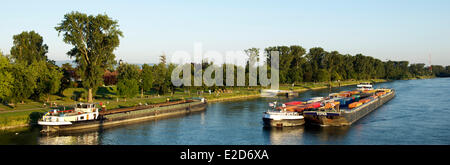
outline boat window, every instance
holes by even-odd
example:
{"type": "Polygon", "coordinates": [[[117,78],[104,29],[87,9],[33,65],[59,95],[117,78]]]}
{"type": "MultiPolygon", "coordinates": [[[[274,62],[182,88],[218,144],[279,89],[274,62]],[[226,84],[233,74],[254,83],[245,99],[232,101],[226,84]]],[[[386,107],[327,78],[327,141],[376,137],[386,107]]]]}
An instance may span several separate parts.
{"type": "Polygon", "coordinates": [[[84,116],[82,116],[81,115],[80,120],[84,120],[84,116]]]}
{"type": "Polygon", "coordinates": [[[82,108],[87,108],[87,106],[88,105],[84,104],[83,103],[82,108]]]}

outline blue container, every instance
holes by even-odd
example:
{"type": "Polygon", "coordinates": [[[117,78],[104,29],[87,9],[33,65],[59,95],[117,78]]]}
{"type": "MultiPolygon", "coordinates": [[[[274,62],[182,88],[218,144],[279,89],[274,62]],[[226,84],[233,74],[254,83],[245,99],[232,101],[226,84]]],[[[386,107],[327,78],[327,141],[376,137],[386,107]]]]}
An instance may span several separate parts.
{"type": "Polygon", "coordinates": [[[347,97],[349,98],[343,98],[339,100],[340,103],[340,107],[345,107],[349,105],[347,104],[350,104],[354,102],[353,98],[351,97],[347,97]]]}

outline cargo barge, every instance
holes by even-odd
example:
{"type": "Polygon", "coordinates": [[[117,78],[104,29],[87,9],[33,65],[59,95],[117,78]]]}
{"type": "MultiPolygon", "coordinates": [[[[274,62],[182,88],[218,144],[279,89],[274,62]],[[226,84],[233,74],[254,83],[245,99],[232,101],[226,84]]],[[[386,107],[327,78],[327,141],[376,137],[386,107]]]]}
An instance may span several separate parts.
{"type": "MultiPolygon", "coordinates": [[[[352,96],[342,99],[340,99],[338,103],[342,105],[335,108],[324,108],[314,109],[303,111],[303,115],[307,123],[315,124],[323,126],[343,126],[350,125],[357,121],[371,112],[375,110],[395,97],[395,90],[391,89],[378,89],[370,91],[374,91],[372,95],[366,96],[361,100],[361,95],[352,96]]],[[[361,94],[367,94],[366,92],[361,94]]]]}
{"type": "Polygon", "coordinates": [[[97,104],[89,103],[83,103],[77,104],[74,110],[52,110],[45,114],[37,123],[43,127],[41,132],[61,132],[92,129],[97,129],[142,121],[149,120],[161,117],[197,112],[206,110],[206,101],[203,97],[199,99],[184,100],[144,106],[107,110],[104,108],[100,109],[95,106],[97,104]]]}
{"type": "Polygon", "coordinates": [[[265,126],[273,127],[296,126],[306,124],[314,124],[324,126],[341,126],[350,125],[392,99],[395,95],[395,91],[392,89],[374,89],[370,83],[362,83],[357,86],[356,90],[350,91],[342,91],[339,93],[333,93],[326,97],[314,97],[305,101],[293,101],[282,104],[279,107],[276,102],[268,104],[273,108],[265,112],[264,111],[263,121],[265,126]]]}

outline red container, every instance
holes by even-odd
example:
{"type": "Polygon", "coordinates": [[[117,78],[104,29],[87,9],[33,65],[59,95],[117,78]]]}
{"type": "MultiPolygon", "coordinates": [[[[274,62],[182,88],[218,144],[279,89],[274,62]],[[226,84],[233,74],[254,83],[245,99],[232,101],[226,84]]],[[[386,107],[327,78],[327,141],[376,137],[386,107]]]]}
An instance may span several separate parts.
{"type": "Polygon", "coordinates": [[[321,103],[319,102],[315,102],[313,103],[307,104],[308,107],[315,108],[319,108],[321,105],[321,103]]]}
{"type": "Polygon", "coordinates": [[[299,105],[303,103],[304,102],[298,101],[294,101],[285,103],[283,104],[287,105],[299,105]]]}

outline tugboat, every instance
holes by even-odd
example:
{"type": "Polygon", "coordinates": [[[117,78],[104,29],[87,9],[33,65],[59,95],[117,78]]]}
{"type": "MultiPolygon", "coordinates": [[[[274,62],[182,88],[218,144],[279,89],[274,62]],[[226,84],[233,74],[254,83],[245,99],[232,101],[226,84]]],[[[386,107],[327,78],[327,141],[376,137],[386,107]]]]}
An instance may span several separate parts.
{"type": "Polygon", "coordinates": [[[297,112],[286,111],[286,104],[282,104],[281,109],[279,106],[277,109],[277,102],[273,102],[275,103],[271,103],[268,105],[272,108],[265,112],[264,113],[263,118],[264,126],[267,127],[282,127],[299,126],[304,124],[305,123],[303,115],[301,113],[297,112]]]}
{"type": "Polygon", "coordinates": [[[91,103],[80,103],[75,106],[74,110],[63,110],[63,111],[56,109],[51,110],[44,115],[41,120],[38,121],[38,124],[43,126],[49,129],[51,125],[51,127],[65,126],[80,122],[84,122],[88,121],[97,120],[99,116],[99,109],[95,107],[95,104],[91,103]]]}

